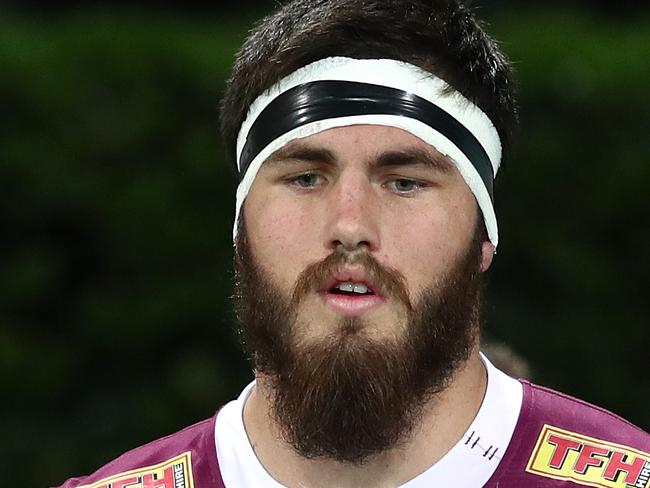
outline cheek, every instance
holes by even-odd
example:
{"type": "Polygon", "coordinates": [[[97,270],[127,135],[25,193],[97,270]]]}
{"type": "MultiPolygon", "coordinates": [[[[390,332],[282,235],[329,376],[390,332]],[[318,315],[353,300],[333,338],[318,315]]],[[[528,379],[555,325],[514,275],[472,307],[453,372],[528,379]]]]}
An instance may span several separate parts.
{"type": "Polygon", "coordinates": [[[310,247],[308,243],[315,233],[312,224],[314,216],[308,217],[307,212],[300,212],[294,205],[286,204],[270,199],[258,200],[252,199],[245,202],[246,225],[251,248],[257,261],[275,282],[284,290],[290,290],[295,283],[298,275],[310,263],[306,251],[310,247]]]}
{"type": "Polygon", "coordinates": [[[444,237],[445,220],[430,215],[426,218],[416,215],[405,216],[401,214],[399,220],[399,224],[384,231],[381,261],[398,270],[404,274],[411,293],[415,293],[423,287],[428,285],[434,276],[439,274],[450,251],[449,244],[444,237]]]}
{"type": "Polygon", "coordinates": [[[382,238],[383,246],[381,260],[404,273],[411,293],[416,294],[424,288],[430,286],[439,278],[445,275],[454,265],[467,248],[473,235],[475,218],[476,218],[473,199],[466,201],[456,199],[439,205],[432,205],[426,208],[412,209],[406,211],[402,209],[398,212],[391,212],[390,224],[383,226],[382,238]]]}

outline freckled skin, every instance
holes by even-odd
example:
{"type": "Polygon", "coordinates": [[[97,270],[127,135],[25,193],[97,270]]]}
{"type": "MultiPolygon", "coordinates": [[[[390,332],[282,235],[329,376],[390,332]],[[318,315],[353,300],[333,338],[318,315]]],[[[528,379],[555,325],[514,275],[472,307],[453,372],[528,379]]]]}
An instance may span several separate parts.
{"type": "MultiPolygon", "coordinates": [[[[426,152],[436,158],[449,161],[431,146],[403,130],[386,126],[357,125],[326,130],[298,141],[301,146],[329,151],[334,157],[333,161],[291,159],[262,165],[244,205],[248,235],[257,261],[279,288],[289,296],[298,276],[308,265],[323,259],[339,246],[351,251],[364,247],[384,265],[396,269],[405,276],[410,299],[415,301],[424,288],[433,286],[453,265],[467,247],[473,235],[476,219],[481,217],[474,197],[453,163],[447,171],[422,164],[379,166],[373,164],[383,152],[415,149],[426,152]]],[[[305,303],[300,313],[309,323],[318,323],[309,334],[323,334],[336,315],[315,299],[305,303]]],[[[387,332],[404,313],[400,305],[389,301],[367,317],[377,330],[387,332]]],[[[490,266],[493,247],[486,241],[483,245],[483,270],[490,266]]]]}

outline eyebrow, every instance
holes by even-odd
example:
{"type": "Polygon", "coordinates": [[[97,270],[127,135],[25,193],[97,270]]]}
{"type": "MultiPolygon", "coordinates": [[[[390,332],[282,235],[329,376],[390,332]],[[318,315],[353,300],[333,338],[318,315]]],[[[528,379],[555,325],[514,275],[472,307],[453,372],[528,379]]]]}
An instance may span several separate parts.
{"type": "Polygon", "coordinates": [[[450,172],[453,168],[453,164],[449,158],[439,153],[434,155],[427,151],[417,148],[409,148],[403,150],[387,151],[382,153],[373,161],[373,165],[380,168],[396,166],[394,167],[413,165],[422,165],[444,173],[450,172]]]}
{"type": "Polygon", "coordinates": [[[333,152],[329,151],[328,149],[311,147],[296,143],[290,144],[274,152],[264,163],[265,166],[271,165],[291,160],[326,163],[332,165],[336,163],[337,159],[333,152]]]}
{"type": "MultiPolygon", "coordinates": [[[[396,167],[416,165],[421,165],[445,173],[450,172],[454,166],[449,158],[439,153],[435,154],[419,148],[408,148],[406,149],[386,151],[371,159],[371,166],[377,168],[396,167]]],[[[320,163],[331,165],[337,164],[338,159],[334,153],[328,149],[317,147],[312,147],[298,143],[291,143],[276,151],[263,164],[267,166],[292,160],[297,161],[320,163]]]]}

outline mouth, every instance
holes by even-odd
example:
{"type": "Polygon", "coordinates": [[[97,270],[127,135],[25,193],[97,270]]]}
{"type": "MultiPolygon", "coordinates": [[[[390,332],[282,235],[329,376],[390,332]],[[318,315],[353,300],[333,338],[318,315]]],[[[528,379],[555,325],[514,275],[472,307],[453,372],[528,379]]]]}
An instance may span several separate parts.
{"type": "Polygon", "coordinates": [[[354,296],[373,295],[375,294],[372,289],[368,287],[365,283],[348,281],[344,282],[340,282],[328,290],[329,293],[342,295],[349,296],[354,296]]]}
{"type": "Polygon", "coordinates": [[[338,314],[346,316],[359,316],[364,314],[384,303],[385,301],[379,290],[365,274],[362,270],[356,269],[344,270],[330,277],[321,288],[319,292],[326,306],[338,314]]]}

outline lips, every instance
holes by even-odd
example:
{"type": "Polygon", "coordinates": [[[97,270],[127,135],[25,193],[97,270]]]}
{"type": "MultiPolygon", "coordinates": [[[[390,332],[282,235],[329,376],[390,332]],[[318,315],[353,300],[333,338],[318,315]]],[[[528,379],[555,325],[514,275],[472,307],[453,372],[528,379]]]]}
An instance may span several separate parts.
{"type": "Polygon", "coordinates": [[[355,293],[363,296],[367,294],[381,296],[382,294],[379,286],[375,285],[366,272],[361,268],[347,268],[339,271],[328,277],[319,289],[319,293],[336,293],[338,290],[344,293],[349,292],[353,293],[357,292],[361,289],[364,293],[355,293]],[[349,288],[348,284],[352,285],[351,291],[349,288]]]}
{"type": "Polygon", "coordinates": [[[346,316],[360,316],[383,304],[385,300],[379,288],[362,268],[345,268],[328,277],[320,288],[319,293],[326,306],[338,314],[346,316]]]}

